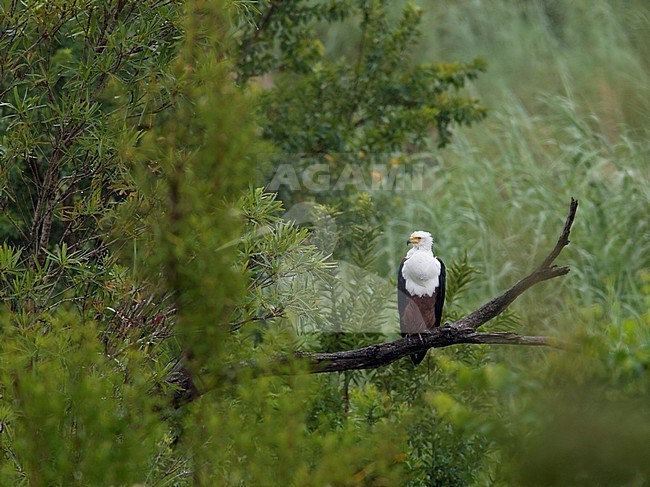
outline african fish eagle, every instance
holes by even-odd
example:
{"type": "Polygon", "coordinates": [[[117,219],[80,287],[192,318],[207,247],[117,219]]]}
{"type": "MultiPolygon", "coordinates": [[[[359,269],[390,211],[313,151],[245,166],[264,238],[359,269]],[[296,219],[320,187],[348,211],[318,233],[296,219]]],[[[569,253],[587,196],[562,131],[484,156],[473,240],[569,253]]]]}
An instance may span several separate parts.
{"type": "MultiPolygon", "coordinates": [[[[397,283],[398,291],[398,307],[400,319],[400,329],[403,336],[415,334],[420,336],[427,333],[435,327],[440,326],[445,296],[446,271],[443,262],[433,254],[432,248],[433,240],[430,232],[416,231],[408,239],[407,244],[412,244],[412,248],[407,253],[399,266],[397,283]]],[[[409,355],[416,366],[425,358],[426,352],[409,355]]]]}

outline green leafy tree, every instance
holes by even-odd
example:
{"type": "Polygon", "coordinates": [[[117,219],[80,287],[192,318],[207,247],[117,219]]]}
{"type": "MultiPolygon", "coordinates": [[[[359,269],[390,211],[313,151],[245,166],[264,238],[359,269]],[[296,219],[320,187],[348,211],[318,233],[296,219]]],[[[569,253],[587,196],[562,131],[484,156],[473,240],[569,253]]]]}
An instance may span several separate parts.
{"type": "Polygon", "coordinates": [[[179,6],[172,2],[135,2],[118,0],[106,2],[8,2],[2,6],[0,48],[0,150],[2,157],[0,172],[0,200],[4,209],[0,218],[0,231],[4,241],[18,252],[17,264],[26,280],[17,289],[5,279],[3,287],[4,298],[13,298],[16,306],[29,306],[37,315],[63,299],[75,301],[86,311],[92,301],[88,296],[110,278],[113,261],[108,253],[111,237],[102,224],[122,203],[133,196],[134,188],[127,161],[118,154],[120,147],[132,146],[139,136],[139,129],[150,124],[151,116],[169,104],[170,81],[165,69],[173,55],[178,32],[179,6]]]}
{"type": "MultiPolygon", "coordinates": [[[[263,91],[260,108],[263,136],[273,143],[279,153],[270,168],[266,167],[272,191],[278,190],[287,207],[309,199],[333,207],[340,232],[338,245],[334,252],[335,258],[350,261],[360,225],[369,236],[385,223],[387,209],[396,206],[395,193],[401,183],[407,191],[420,182],[419,168],[436,163],[431,157],[422,158],[420,153],[432,151],[432,138],[440,148],[450,143],[453,127],[472,124],[484,118],[487,110],[463,89],[486,67],[484,61],[419,64],[410,55],[420,39],[422,10],[409,2],[395,17],[386,2],[381,0],[322,2],[271,2],[261,5],[258,12],[250,16],[238,34],[237,69],[241,82],[254,86],[271,82],[273,87],[263,91]],[[351,41],[342,52],[330,52],[323,44],[324,31],[345,24],[344,36],[351,41]],[[367,193],[372,195],[372,206],[367,209],[367,193]],[[285,178],[277,175],[289,171],[285,178]],[[319,183],[317,173],[323,173],[319,183]]],[[[373,242],[365,242],[370,256],[373,242]]]]}
{"type": "Polygon", "coordinates": [[[467,63],[415,64],[409,55],[421,35],[419,27],[422,10],[409,3],[395,22],[391,21],[386,2],[380,0],[352,2],[335,1],[326,3],[298,2],[271,2],[260,9],[246,32],[241,33],[239,72],[242,80],[271,73],[275,86],[265,98],[266,134],[284,153],[331,154],[364,151],[371,154],[401,151],[408,145],[421,149],[429,137],[429,129],[436,128],[440,145],[450,142],[450,123],[467,124],[481,119],[486,113],[476,100],[456,94],[454,90],[462,87],[486,67],[479,59],[467,63]],[[346,55],[336,57],[326,51],[320,39],[314,33],[322,22],[339,22],[348,19],[358,25],[356,35],[346,55]]]}

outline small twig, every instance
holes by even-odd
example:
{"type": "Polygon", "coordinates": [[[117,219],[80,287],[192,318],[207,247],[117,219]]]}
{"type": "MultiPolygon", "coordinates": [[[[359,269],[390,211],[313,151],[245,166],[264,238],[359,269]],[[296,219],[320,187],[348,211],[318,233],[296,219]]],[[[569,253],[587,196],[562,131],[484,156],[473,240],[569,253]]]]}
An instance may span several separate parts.
{"type": "Polygon", "coordinates": [[[569,212],[561,235],[554,249],[544,261],[539,268],[548,268],[558,256],[564,247],[570,243],[569,238],[570,233],[575,217],[578,205],[578,201],[571,197],[569,212]]]}
{"type": "Polygon", "coordinates": [[[477,332],[469,335],[468,334],[466,343],[479,344],[493,344],[516,345],[544,346],[561,349],[568,348],[566,344],[557,338],[544,336],[528,336],[520,335],[510,332],[477,332]]]}
{"type": "Polygon", "coordinates": [[[253,33],[244,43],[241,50],[246,55],[253,45],[257,40],[260,34],[268,25],[275,11],[277,5],[275,5],[281,1],[274,2],[276,3],[271,3],[267,12],[262,20],[253,33]]]}

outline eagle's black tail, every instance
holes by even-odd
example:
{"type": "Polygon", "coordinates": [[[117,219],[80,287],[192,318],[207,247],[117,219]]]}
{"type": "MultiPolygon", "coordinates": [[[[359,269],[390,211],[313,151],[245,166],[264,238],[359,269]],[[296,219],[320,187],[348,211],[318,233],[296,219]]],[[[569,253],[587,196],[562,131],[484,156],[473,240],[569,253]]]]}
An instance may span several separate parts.
{"type": "Polygon", "coordinates": [[[417,365],[421,363],[425,357],[427,352],[425,352],[427,351],[416,354],[411,354],[410,357],[414,365],[417,365]]]}

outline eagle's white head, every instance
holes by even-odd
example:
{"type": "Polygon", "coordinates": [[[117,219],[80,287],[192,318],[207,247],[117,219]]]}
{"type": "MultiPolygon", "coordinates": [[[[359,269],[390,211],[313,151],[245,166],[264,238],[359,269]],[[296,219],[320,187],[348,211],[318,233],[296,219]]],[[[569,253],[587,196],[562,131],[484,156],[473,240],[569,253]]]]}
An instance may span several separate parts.
{"type": "Polygon", "coordinates": [[[433,240],[432,236],[429,232],[423,231],[414,231],[410,236],[406,244],[412,244],[414,249],[418,249],[431,250],[433,244],[433,240]]]}
{"type": "Polygon", "coordinates": [[[439,285],[440,280],[441,266],[440,262],[434,255],[432,251],[433,238],[429,232],[421,231],[417,231],[412,233],[407,242],[413,246],[407,253],[402,270],[402,274],[405,279],[406,289],[412,296],[432,296],[439,285]]]}

